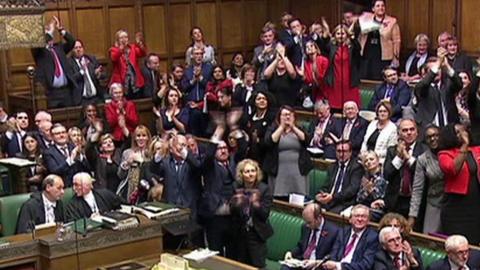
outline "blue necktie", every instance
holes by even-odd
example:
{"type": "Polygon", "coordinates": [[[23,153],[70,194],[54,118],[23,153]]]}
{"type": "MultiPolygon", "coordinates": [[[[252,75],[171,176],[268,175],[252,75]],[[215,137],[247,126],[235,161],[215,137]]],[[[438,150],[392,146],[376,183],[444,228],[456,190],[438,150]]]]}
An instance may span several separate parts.
{"type": "Polygon", "coordinates": [[[338,174],[337,178],[335,182],[335,186],[333,192],[333,193],[337,193],[339,192],[339,188],[342,186],[343,182],[344,173],[345,169],[345,165],[346,164],[342,163],[340,165],[339,171],[340,170],[338,174]]]}

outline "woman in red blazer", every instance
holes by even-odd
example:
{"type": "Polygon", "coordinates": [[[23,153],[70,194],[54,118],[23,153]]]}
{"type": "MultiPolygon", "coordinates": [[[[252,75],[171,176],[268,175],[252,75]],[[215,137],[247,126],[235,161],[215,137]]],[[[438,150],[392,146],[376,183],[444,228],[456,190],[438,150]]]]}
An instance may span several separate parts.
{"type": "Polygon", "coordinates": [[[445,184],[445,199],[441,215],[441,219],[443,232],[449,235],[454,234],[461,234],[467,237],[470,243],[476,244],[480,243],[480,187],[479,176],[480,146],[470,146],[470,141],[469,134],[464,125],[458,124],[451,124],[442,129],[439,140],[439,147],[441,151],[438,153],[440,167],[444,174],[445,184]]]}
{"type": "Polygon", "coordinates": [[[111,128],[112,133],[116,145],[120,146],[125,140],[134,130],[139,123],[139,117],[136,108],[135,104],[131,101],[126,100],[124,96],[124,90],[121,84],[117,83],[113,83],[110,87],[110,94],[112,97],[112,101],[104,106],[106,118],[108,123],[111,128]]]}
{"type": "Polygon", "coordinates": [[[129,44],[129,40],[128,33],[124,30],[118,30],[115,35],[116,40],[114,46],[109,49],[110,58],[113,65],[113,69],[110,84],[115,83],[121,83],[126,89],[129,97],[141,97],[141,90],[144,85],[144,79],[139,64],[139,58],[146,56],[146,48],[143,42],[143,36],[141,33],[137,33],[135,37],[136,44],[129,44]]]}

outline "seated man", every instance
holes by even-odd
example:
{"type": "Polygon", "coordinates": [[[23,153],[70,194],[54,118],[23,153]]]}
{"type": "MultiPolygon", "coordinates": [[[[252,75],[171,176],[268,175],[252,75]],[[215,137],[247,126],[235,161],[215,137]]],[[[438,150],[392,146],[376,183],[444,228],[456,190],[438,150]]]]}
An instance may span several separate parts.
{"type": "Polygon", "coordinates": [[[355,101],[346,101],[343,106],[343,110],[344,118],[340,119],[335,122],[334,133],[337,137],[346,140],[350,141],[352,145],[352,152],[354,156],[357,156],[360,151],[367,128],[369,122],[365,119],[359,115],[359,111],[358,106],[355,101]]]}
{"type": "Polygon", "coordinates": [[[312,139],[309,146],[314,148],[318,148],[324,151],[324,157],[330,159],[335,159],[335,143],[341,139],[335,135],[334,128],[338,120],[332,115],[330,110],[330,106],[327,100],[320,100],[315,103],[314,109],[317,119],[311,122],[308,131],[312,139]]]}
{"type": "Polygon", "coordinates": [[[120,197],[117,196],[109,190],[105,189],[101,189],[93,190],[93,178],[87,173],[81,172],[74,175],[73,180],[73,188],[75,195],[67,206],[66,209],[66,216],[68,221],[84,218],[88,218],[93,214],[100,214],[114,210],[119,209],[122,202],[120,197]]]}
{"type": "Polygon", "coordinates": [[[336,153],[337,161],[329,166],[327,171],[328,177],[328,186],[324,186],[316,196],[316,200],[321,203],[324,208],[332,212],[339,213],[343,210],[351,206],[355,203],[355,199],[359,189],[363,173],[364,174],[362,166],[358,163],[357,158],[352,158],[352,144],[348,141],[339,141],[336,146],[336,153]]]}
{"type": "Polygon", "coordinates": [[[64,194],[64,184],[62,178],[54,174],[50,174],[43,179],[42,186],[42,190],[44,191],[32,193],[29,199],[22,205],[17,222],[16,233],[24,233],[32,231],[35,227],[37,225],[48,223],[62,222],[65,221],[63,204],[61,200],[64,194]]]}
{"type": "MultiPolygon", "coordinates": [[[[325,256],[329,254],[339,231],[339,229],[333,224],[325,220],[322,216],[322,211],[320,205],[313,203],[307,205],[304,209],[302,215],[305,223],[302,227],[301,233],[301,237],[296,247],[290,252],[289,250],[285,255],[285,260],[293,258],[301,260],[305,260],[305,269],[313,269],[325,256]]],[[[292,269],[284,265],[283,265],[281,270],[292,269]]]]}
{"type": "Polygon", "coordinates": [[[386,67],[383,71],[383,76],[384,82],[377,87],[373,96],[368,106],[368,110],[374,111],[378,103],[383,100],[389,100],[392,105],[392,113],[391,118],[392,122],[395,122],[402,117],[402,109],[409,104],[412,94],[412,92],[406,82],[400,79],[399,78],[396,68],[390,67],[386,67]]]}
{"type": "Polygon", "coordinates": [[[464,236],[460,235],[450,235],[445,242],[445,250],[448,256],[443,259],[433,262],[428,268],[428,270],[459,270],[478,269],[478,265],[472,264],[470,257],[470,252],[468,240],[464,236]]]}
{"type": "Polygon", "coordinates": [[[339,232],[332,250],[331,255],[332,260],[327,261],[323,266],[324,269],[331,270],[343,269],[350,270],[368,270],[372,269],[374,262],[374,257],[379,248],[378,235],[376,231],[368,226],[370,218],[370,212],[368,207],[359,204],[353,207],[351,212],[350,223],[352,225],[339,232]]]}
{"type": "Polygon", "coordinates": [[[412,248],[410,244],[405,240],[403,240],[398,228],[387,226],[382,229],[379,234],[379,240],[383,249],[378,251],[376,255],[375,254],[374,270],[406,269],[423,269],[423,267],[420,253],[416,248],[412,248]]]}

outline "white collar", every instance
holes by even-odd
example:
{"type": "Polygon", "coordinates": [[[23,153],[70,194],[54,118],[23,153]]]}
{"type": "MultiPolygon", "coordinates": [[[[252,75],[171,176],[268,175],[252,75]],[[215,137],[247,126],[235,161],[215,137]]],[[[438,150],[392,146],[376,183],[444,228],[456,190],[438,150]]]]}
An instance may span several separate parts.
{"type": "Polygon", "coordinates": [[[57,202],[56,201],[52,202],[47,198],[43,192],[42,193],[42,198],[44,205],[47,208],[45,209],[49,209],[51,207],[56,207],[57,202]]]}

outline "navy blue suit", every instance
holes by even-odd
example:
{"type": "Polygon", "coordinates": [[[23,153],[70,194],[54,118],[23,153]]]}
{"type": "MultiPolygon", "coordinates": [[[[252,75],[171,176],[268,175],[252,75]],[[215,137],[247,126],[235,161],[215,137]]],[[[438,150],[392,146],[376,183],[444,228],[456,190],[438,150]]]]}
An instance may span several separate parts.
{"type": "MultiPolygon", "coordinates": [[[[322,230],[319,235],[320,235],[317,246],[315,250],[315,255],[317,260],[320,260],[330,253],[340,230],[337,226],[330,222],[325,220],[322,230]]],[[[298,259],[303,260],[303,255],[308,246],[310,237],[311,237],[312,230],[305,225],[303,225],[301,231],[301,236],[299,241],[296,246],[292,251],[292,256],[298,259]]]]}
{"type": "Polygon", "coordinates": [[[281,39],[281,43],[285,46],[286,50],[286,55],[291,62],[294,66],[301,66],[304,54],[304,46],[307,40],[303,36],[301,42],[295,43],[294,36],[290,34],[287,35],[284,35],[282,41],[281,39]]]}
{"type": "MultiPolygon", "coordinates": [[[[64,181],[66,187],[71,187],[74,175],[79,172],[85,172],[90,173],[91,169],[87,160],[85,156],[81,161],[77,159],[72,165],[68,164],[64,155],[56,146],[52,146],[44,151],[43,157],[45,165],[49,173],[55,174],[61,177],[64,181]]],[[[73,150],[74,146],[72,145],[68,145],[69,154],[73,150]]]]}
{"type": "MultiPolygon", "coordinates": [[[[342,270],[371,270],[374,264],[374,259],[375,255],[379,249],[378,235],[376,231],[368,227],[367,227],[363,233],[357,244],[356,249],[352,251],[353,255],[351,263],[342,263],[342,270]]],[[[331,255],[331,259],[338,262],[342,260],[344,252],[349,240],[352,229],[349,225],[349,227],[343,229],[338,235],[332,250],[331,255]]]]}
{"type": "MultiPolygon", "coordinates": [[[[392,104],[392,108],[393,110],[391,120],[394,122],[402,117],[402,108],[408,105],[412,96],[412,92],[406,82],[400,79],[397,84],[393,88],[392,92],[390,95],[390,100],[392,104]]],[[[380,101],[384,99],[387,89],[387,83],[384,82],[377,87],[373,96],[368,106],[368,109],[374,111],[376,106],[380,101]]]]}
{"type": "MultiPolygon", "coordinates": [[[[369,122],[365,119],[359,116],[358,115],[354,122],[350,132],[348,140],[352,143],[352,153],[355,157],[360,151],[363,141],[369,122]]],[[[337,119],[333,128],[333,133],[339,138],[343,137],[343,132],[347,123],[346,117],[341,119],[337,119]]]]}
{"type": "Polygon", "coordinates": [[[14,157],[19,153],[21,153],[21,150],[20,146],[22,142],[18,135],[18,132],[13,132],[7,131],[4,135],[2,144],[3,144],[2,148],[3,148],[8,157],[14,157]],[[9,134],[9,136],[6,135],[9,134]]]}
{"type": "MultiPolygon", "coordinates": [[[[338,119],[333,116],[333,113],[328,120],[323,133],[323,136],[320,142],[322,146],[322,150],[324,151],[324,158],[335,159],[336,159],[335,142],[331,144],[327,144],[326,139],[327,138],[329,137],[329,133],[331,133],[338,137],[335,133],[335,127],[339,121],[338,119]]],[[[319,120],[318,118],[311,122],[311,123],[308,128],[308,131],[309,137],[313,139],[315,134],[315,130],[318,124],[319,124],[319,120]]]]}

